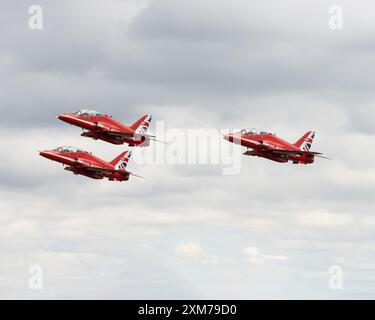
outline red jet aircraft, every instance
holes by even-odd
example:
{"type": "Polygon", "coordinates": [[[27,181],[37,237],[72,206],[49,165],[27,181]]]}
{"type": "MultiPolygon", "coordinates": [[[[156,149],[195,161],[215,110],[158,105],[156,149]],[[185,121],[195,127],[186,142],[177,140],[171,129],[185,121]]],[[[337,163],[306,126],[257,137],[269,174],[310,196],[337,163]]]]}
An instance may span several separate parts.
{"type": "Polygon", "coordinates": [[[303,135],[296,143],[292,144],[281,139],[274,134],[265,131],[252,129],[243,129],[239,132],[235,133],[231,133],[224,135],[224,139],[237,144],[247,147],[249,149],[243,154],[245,155],[262,157],[271,160],[282,163],[285,163],[291,161],[295,164],[310,164],[314,162],[314,158],[317,157],[325,158],[319,153],[310,151],[315,135],[315,131],[310,131],[303,135]]]}
{"type": "Polygon", "coordinates": [[[40,151],[40,155],[48,159],[59,162],[66,166],[65,169],[72,172],[77,175],[80,174],[95,179],[100,179],[107,178],[111,181],[126,181],[129,179],[129,175],[136,175],[126,170],[129,159],[131,156],[131,151],[125,151],[120,154],[110,162],[107,162],[99,158],[94,156],[90,153],[70,146],[62,146],[64,147],[59,147],[53,150],[40,151]]]}
{"type": "Polygon", "coordinates": [[[119,145],[126,143],[130,146],[148,146],[151,139],[156,141],[155,136],[147,135],[147,130],[152,119],[152,115],[146,115],[142,117],[132,125],[128,127],[113,119],[111,116],[100,113],[96,111],[88,110],[81,110],[71,113],[58,115],[58,119],[68,123],[82,128],[87,130],[80,135],[82,136],[92,138],[95,140],[99,139],[110,143],[119,145]]]}

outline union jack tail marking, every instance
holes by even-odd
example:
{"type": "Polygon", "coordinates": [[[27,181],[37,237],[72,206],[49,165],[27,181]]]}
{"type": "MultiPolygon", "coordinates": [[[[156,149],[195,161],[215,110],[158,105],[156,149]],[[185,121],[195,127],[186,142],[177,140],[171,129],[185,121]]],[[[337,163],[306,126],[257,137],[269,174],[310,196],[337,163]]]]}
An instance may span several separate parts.
{"type": "Polygon", "coordinates": [[[141,135],[145,135],[146,134],[152,120],[152,116],[153,115],[150,114],[146,115],[141,118],[130,127],[135,130],[135,134],[141,135]]]}
{"type": "Polygon", "coordinates": [[[130,151],[125,151],[123,152],[110,162],[113,166],[114,165],[115,170],[121,170],[126,171],[127,166],[130,158],[132,154],[132,151],[128,150],[130,151]]]}
{"type": "Polygon", "coordinates": [[[315,137],[315,131],[309,131],[298,140],[295,144],[295,146],[299,147],[301,150],[306,151],[310,151],[313,142],[315,137]]]}

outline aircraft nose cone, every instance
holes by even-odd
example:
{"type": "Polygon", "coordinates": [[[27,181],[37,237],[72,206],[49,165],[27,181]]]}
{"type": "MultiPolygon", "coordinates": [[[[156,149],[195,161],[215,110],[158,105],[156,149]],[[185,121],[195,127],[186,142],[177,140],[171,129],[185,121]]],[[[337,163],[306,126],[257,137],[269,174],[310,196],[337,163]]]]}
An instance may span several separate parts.
{"type": "Polygon", "coordinates": [[[39,155],[48,159],[52,158],[51,157],[51,153],[47,150],[43,151],[39,151],[39,155]]]}
{"type": "Polygon", "coordinates": [[[39,151],[39,155],[45,157],[46,157],[46,151],[39,151]]]}
{"type": "Polygon", "coordinates": [[[233,142],[233,135],[230,133],[226,134],[223,136],[224,139],[230,142],[233,142]]]}
{"type": "Polygon", "coordinates": [[[70,123],[72,120],[72,115],[68,114],[59,114],[57,117],[58,119],[63,121],[66,122],[70,123]]]}

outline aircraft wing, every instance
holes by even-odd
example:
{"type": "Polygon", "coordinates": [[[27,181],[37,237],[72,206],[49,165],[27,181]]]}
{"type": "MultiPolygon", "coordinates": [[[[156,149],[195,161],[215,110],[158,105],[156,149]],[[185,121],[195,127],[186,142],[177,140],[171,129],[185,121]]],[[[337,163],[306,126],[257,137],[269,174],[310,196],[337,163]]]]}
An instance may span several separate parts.
{"type": "Polygon", "coordinates": [[[131,138],[133,136],[133,132],[131,131],[127,132],[115,130],[110,127],[99,123],[95,123],[94,126],[95,127],[90,130],[93,131],[99,131],[104,132],[110,135],[120,136],[127,137],[131,138]]]}
{"type": "Polygon", "coordinates": [[[77,168],[95,172],[100,173],[107,173],[112,172],[112,173],[116,172],[120,172],[121,171],[108,169],[106,168],[98,167],[91,165],[91,163],[79,159],[75,159],[75,163],[72,165],[70,165],[74,168],[77,168]]]}
{"type": "Polygon", "coordinates": [[[108,173],[114,173],[127,174],[135,176],[141,178],[145,178],[141,176],[133,173],[129,171],[119,170],[115,170],[103,168],[95,167],[86,167],[85,169],[99,173],[103,174],[108,173]]]}
{"type": "Polygon", "coordinates": [[[91,166],[90,163],[77,159],[74,164],[73,164],[67,167],[69,167],[77,169],[85,170],[94,172],[99,173],[107,173],[112,170],[103,168],[91,166]]]}
{"type": "Polygon", "coordinates": [[[301,151],[292,150],[274,149],[266,149],[268,150],[263,150],[265,151],[274,152],[272,153],[281,154],[298,155],[320,155],[322,154],[318,152],[306,151],[301,150],[301,151]]]}
{"type": "Polygon", "coordinates": [[[107,168],[93,167],[88,166],[86,167],[85,168],[85,169],[99,173],[112,173],[116,172],[115,170],[105,169],[107,168]]]}
{"type": "Polygon", "coordinates": [[[112,135],[124,137],[131,138],[137,138],[137,137],[141,138],[143,137],[148,138],[152,140],[155,140],[156,136],[152,135],[144,134],[136,134],[123,132],[119,131],[109,130],[105,132],[108,133],[106,134],[112,135]]]}
{"type": "Polygon", "coordinates": [[[118,131],[114,131],[112,130],[110,131],[104,131],[109,135],[111,135],[125,137],[131,139],[131,138],[140,139],[143,137],[150,140],[167,144],[165,141],[158,140],[155,135],[143,134],[139,134],[126,133],[118,131]]]}
{"type": "Polygon", "coordinates": [[[106,168],[90,166],[87,166],[84,168],[90,171],[94,171],[100,173],[127,173],[126,171],[114,170],[106,168]]]}
{"type": "Polygon", "coordinates": [[[132,133],[128,133],[119,131],[111,130],[105,130],[105,132],[109,135],[119,136],[128,138],[132,138],[133,136],[133,134],[132,133]]]}
{"type": "Polygon", "coordinates": [[[331,159],[322,155],[322,153],[318,152],[298,150],[292,150],[274,149],[263,149],[265,150],[260,150],[262,151],[271,153],[279,155],[309,155],[327,159],[331,160],[331,159]]]}

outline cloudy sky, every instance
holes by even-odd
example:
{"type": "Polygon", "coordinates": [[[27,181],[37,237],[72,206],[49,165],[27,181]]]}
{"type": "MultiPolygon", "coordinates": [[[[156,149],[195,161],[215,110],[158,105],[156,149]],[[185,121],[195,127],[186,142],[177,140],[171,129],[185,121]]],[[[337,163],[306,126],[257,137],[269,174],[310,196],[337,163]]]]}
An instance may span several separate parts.
{"type": "MultiPolygon", "coordinates": [[[[212,298],[244,299],[259,298],[373,298],[375,293],[375,214],[374,210],[375,168],[374,90],[375,82],[374,2],[365,0],[358,4],[352,1],[250,0],[137,0],[15,1],[5,0],[0,11],[0,75],[1,147],[0,214],[0,298],[95,298],[113,299],[212,298]],[[295,141],[310,128],[318,132],[313,148],[332,157],[333,161],[319,159],[311,166],[282,165],[263,159],[242,157],[240,174],[223,175],[224,163],[213,164],[130,163],[130,169],[146,177],[122,183],[93,180],[64,171],[61,166],[40,157],[36,151],[70,144],[90,151],[109,161],[126,148],[80,137],[80,130],[57,121],[56,114],[88,107],[107,113],[129,125],[143,114],[151,113],[167,130],[210,129],[216,130],[246,127],[263,127],[290,141],[295,141]],[[43,7],[43,30],[29,29],[29,7],[35,3],[43,7]],[[329,289],[331,265],[343,269],[343,286],[341,290],[329,289]],[[339,4],[343,10],[343,29],[332,30],[330,7],[339,4]],[[31,266],[39,266],[43,273],[43,290],[30,288],[31,266]]],[[[133,153],[146,154],[160,148],[159,144],[133,153]]]]}

